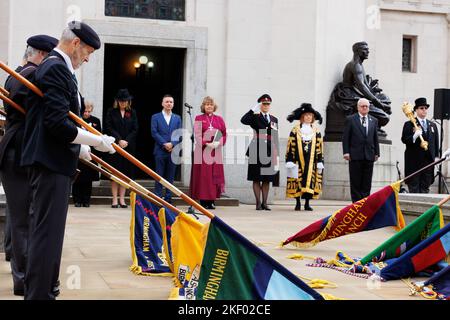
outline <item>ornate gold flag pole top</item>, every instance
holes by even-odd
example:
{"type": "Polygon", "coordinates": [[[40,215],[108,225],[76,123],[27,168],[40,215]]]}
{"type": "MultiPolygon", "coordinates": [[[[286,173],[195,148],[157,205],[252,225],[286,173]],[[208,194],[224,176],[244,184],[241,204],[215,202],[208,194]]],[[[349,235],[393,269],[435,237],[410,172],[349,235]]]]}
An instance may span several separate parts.
{"type": "MultiPolygon", "coordinates": [[[[414,110],[412,104],[408,103],[409,102],[404,102],[402,108],[403,111],[406,116],[412,123],[416,131],[417,130],[419,129],[416,119],[414,115],[414,110]]],[[[424,138],[420,134],[421,146],[424,150],[428,150],[428,142],[424,140],[424,138]]]]}

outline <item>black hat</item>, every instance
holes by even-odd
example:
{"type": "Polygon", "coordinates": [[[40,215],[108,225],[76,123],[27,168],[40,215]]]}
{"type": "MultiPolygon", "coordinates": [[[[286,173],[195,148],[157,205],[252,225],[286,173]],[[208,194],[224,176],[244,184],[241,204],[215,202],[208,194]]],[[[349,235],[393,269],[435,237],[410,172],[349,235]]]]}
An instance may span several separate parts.
{"type": "Polygon", "coordinates": [[[85,23],[78,21],[72,21],[68,23],[68,26],[73,33],[83,41],[83,42],[92,47],[96,50],[100,48],[101,47],[101,43],[100,39],[98,35],[90,26],[85,23]]]}
{"type": "Polygon", "coordinates": [[[260,98],[258,98],[257,102],[260,103],[270,103],[272,102],[272,98],[267,94],[262,95],[260,98]]]}
{"type": "Polygon", "coordinates": [[[128,101],[133,99],[133,96],[131,96],[128,90],[129,89],[119,89],[117,94],[115,98],[116,100],[121,101],[128,101]]]}
{"type": "Polygon", "coordinates": [[[430,106],[431,105],[427,104],[427,101],[425,97],[422,97],[415,100],[415,102],[414,110],[415,110],[419,107],[422,106],[426,106],[427,108],[427,110],[430,106]]]}
{"type": "Polygon", "coordinates": [[[27,39],[27,44],[32,47],[38,50],[40,50],[48,52],[52,51],[54,47],[56,47],[58,43],[58,39],[55,38],[47,35],[36,35],[27,39]]]}
{"type": "Polygon", "coordinates": [[[323,119],[322,118],[321,114],[313,108],[311,104],[307,103],[302,103],[300,107],[294,110],[287,118],[288,122],[292,122],[295,120],[299,120],[302,114],[306,113],[310,113],[314,114],[315,120],[319,121],[319,124],[321,124],[323,119]]]}

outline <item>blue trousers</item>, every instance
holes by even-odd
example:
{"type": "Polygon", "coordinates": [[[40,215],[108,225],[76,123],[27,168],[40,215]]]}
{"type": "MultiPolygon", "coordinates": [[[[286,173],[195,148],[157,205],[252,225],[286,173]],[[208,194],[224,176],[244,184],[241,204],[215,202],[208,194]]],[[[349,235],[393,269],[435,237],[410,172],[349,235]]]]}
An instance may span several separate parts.
{"type": "MultiPolygon", "coordinates": [[[[176,166],[171,159],[171,154],[167,153],[169,154],[162,156],[155,156],[155,170],[158,175],[165,179],[172,184],[175,178],[176,166]]],[[[163,187],[160,183],[156,182],[155,185],[155,194],[160,197],[162,197],[162,191],[163,187]]],[[[165,195],[164,200],[171,202],[172,194],[170,190],[166,188],[166,192],[165,195]]]]}

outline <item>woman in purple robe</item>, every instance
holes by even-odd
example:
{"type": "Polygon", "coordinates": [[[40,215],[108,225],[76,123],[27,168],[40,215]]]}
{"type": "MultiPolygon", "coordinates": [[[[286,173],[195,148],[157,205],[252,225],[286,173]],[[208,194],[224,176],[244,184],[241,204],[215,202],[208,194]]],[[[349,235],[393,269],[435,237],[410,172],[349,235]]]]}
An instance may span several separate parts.
{"type": "Polygon", "coordinates": [[[226,142],[226,126],[222,117],[214,113],[217,109],[217,105],[212,97],[207,96],[203,100],[201,107],[202,114],[195,117],[194,132],[196,144],[194,150],[194,162],[192,165],[190,187],[190,194],[193,199],[199,200],[201,205],[207,209],[215,209],[215,199],[219,198],[224,191],[225,184],[223,162],[222,149],[226,142]]]}

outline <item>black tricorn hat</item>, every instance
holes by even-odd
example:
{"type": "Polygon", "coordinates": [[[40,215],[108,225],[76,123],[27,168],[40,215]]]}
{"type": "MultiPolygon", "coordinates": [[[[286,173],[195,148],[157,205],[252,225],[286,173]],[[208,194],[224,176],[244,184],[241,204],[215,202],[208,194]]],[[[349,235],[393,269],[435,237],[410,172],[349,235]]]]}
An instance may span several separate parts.
{"type": "Polygon", "coordinates": [[[415,102],[414,110],[415,110],[419,107],[422,106],[426,106],[427,108],[427,110],[430,106],[431,105],[427,104],[427,101],[425,97],[421,97],[415,100],[415,102]]]}
{"type": "Polygon", "coordinates": [[[133,99],[133,96],[131,96],[128,90],[129,89],[119,89],[116,95],[115,99],[119,101],[128,101],[133,99]]]}
{"type": "Polygon", "coordinates": [[[302,103],[300,107],[294,110],[287,118],[288,122],[292,122],[296,120],[299,120],[302,114],[306,113],[310,113],[314,114],[315,120],[319,122],[319,124],[321,124],[323,120],[321,114],[313,108],[311,104],[307,103],[302,103]]]}
{"type": "Polygon", "coordinates": [[[83,42],[97,50],[101,47],[101,43],[100,39],[98,35],[90,26],[85,23],[78,21],[72,21],[68,23],[68,26],[73,33],[83,41],[83,42]]]}
{"type": "Polygon", "coordinates": [[[58,43],[58,39],[55,38],[47,35],[36,35],[27,39],[27,44],[32,47],[38,50],[42,50],[43,51],[48,52],[52,51],[54,47],[56,47],[58,43]]]}
{"type": "Polygon", "coordinates": [[[258,98],[257,102],[260,103],[270,103],[272,102],[272,98],[267,94],[263,94],[262,96],[258,98]]]}

